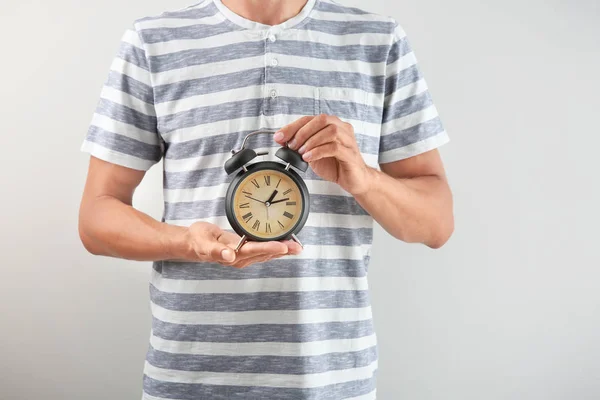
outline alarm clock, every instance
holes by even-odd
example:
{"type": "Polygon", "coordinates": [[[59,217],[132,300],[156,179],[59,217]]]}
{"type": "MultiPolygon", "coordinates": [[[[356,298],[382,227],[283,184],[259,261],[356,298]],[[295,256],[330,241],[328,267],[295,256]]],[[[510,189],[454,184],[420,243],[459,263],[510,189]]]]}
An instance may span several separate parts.
{"type": "Polygon", "coordinates": [[[277,150],[274,155],[282,161],[261,161],[249,163],[257,157],[267,155],[269,151],[257,152],[246,147],[247,139],[258,134],[274,134],[275,131],[260,130],[247,134],[240,149],[231,151],[232,155],[224,164],[225,172],[230,175],[240,170],[233,178],[226,193],[225,202],[225,210],[228,221],[233,229],[241,238],[236,248],[236,252],[248,241],[277,241],[291,238],[301,246],[302,244],[296,235],[305,224],[309,214],[309,193],[306,185],[301,177],[294,169],[305,172],[308,166],[300,154],[285,145],[277,150]]]}

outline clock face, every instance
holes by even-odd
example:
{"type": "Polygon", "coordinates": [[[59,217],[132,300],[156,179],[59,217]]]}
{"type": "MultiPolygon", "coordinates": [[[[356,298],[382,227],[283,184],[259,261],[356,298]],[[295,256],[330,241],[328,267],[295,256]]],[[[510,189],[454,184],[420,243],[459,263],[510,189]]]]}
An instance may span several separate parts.
{"type": "Polygon", "coordinates": [[[292,231],[302,216],[304,203],[301,190],[294,180],[286,173],[272,169],[262,169],[246,174],[238,185],[233,194],[233,216],[243,230],[250,235],[257,238],[268,239],[284,237],[292,231]]]}

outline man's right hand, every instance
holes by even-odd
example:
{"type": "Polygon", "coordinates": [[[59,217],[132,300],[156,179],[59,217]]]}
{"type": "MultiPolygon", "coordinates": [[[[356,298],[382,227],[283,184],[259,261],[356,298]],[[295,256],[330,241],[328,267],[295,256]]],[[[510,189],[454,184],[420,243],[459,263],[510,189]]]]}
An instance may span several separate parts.
{"type": "Polygon", "coordinates": [[[237,234],[225,231],[213,224],[202,222],[197,222],[188,227],[187,237],[196,256],[198,261],[219,263],[223,265],[239,268],[243,268],[252,264],[267,261],[287,255],[292,255],[299,254],[302,249],[300,245],[293,241],[246,242],[236,254],[235,249],[241,238],[237,234]]]}
{"type": "Polygon", "coordinates": [[[213,262],[235,267],[242,268],[255,263],[262,262],[287,255],[300,254],[302,247],[293,241],[247,242],[236,254],[234,250],[241,238],[236,234],[224,231],[214,224],[203,222],[197,222],[188,227],[172,225],[160,222],[132,207],[133,194],[143,177],[145,172],[110,163],[92,156],[80,210],[79,231],[82,242],[87,250],[93,254],[142,261],[172,260],[213,262]]]}

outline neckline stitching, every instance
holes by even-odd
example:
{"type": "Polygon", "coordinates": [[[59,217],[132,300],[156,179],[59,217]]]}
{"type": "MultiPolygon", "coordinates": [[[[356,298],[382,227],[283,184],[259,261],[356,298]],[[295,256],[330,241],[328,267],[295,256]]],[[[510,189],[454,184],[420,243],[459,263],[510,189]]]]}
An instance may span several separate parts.
{"type": "Polygon", "coordinates": [[[223,4],[221,0],[211,0],[227,20],[237,26],[249,31],[258,33],[273,30],[282,31],[298,27],[305,24],[309,21],[309,17],[319,0],[308,0],[307,2],[300,12],[293,17],[277,25],[268,25],[253,21],[235,13],[223,4]]]}

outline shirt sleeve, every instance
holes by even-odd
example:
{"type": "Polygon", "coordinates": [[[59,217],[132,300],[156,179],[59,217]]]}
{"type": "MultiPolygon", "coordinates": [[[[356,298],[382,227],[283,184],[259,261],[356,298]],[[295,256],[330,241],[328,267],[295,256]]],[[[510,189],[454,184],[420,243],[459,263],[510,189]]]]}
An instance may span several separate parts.
{"type": "Polygon", "coordinates": [[[385,83],[385,92],[379,150],[379,164],[392,162],[408,158],[434,149],[448,142],[449,138],[443,126],[424,79],[419,68],[413,51],[402,28],[394,21],[395,25],[392,43],[387,59],[385,83]]]}
{"type": "Polygon", "coordinates": [[[162,142],[158,133],[153,90],[148,60],[138,32],[133,27],[126,30],[121,40],[118,52],[114,59],[106,80],[103,85],[99,100],[81,150],[105,161],[131,168],[146,171],[162,158],[162,142]]]}

